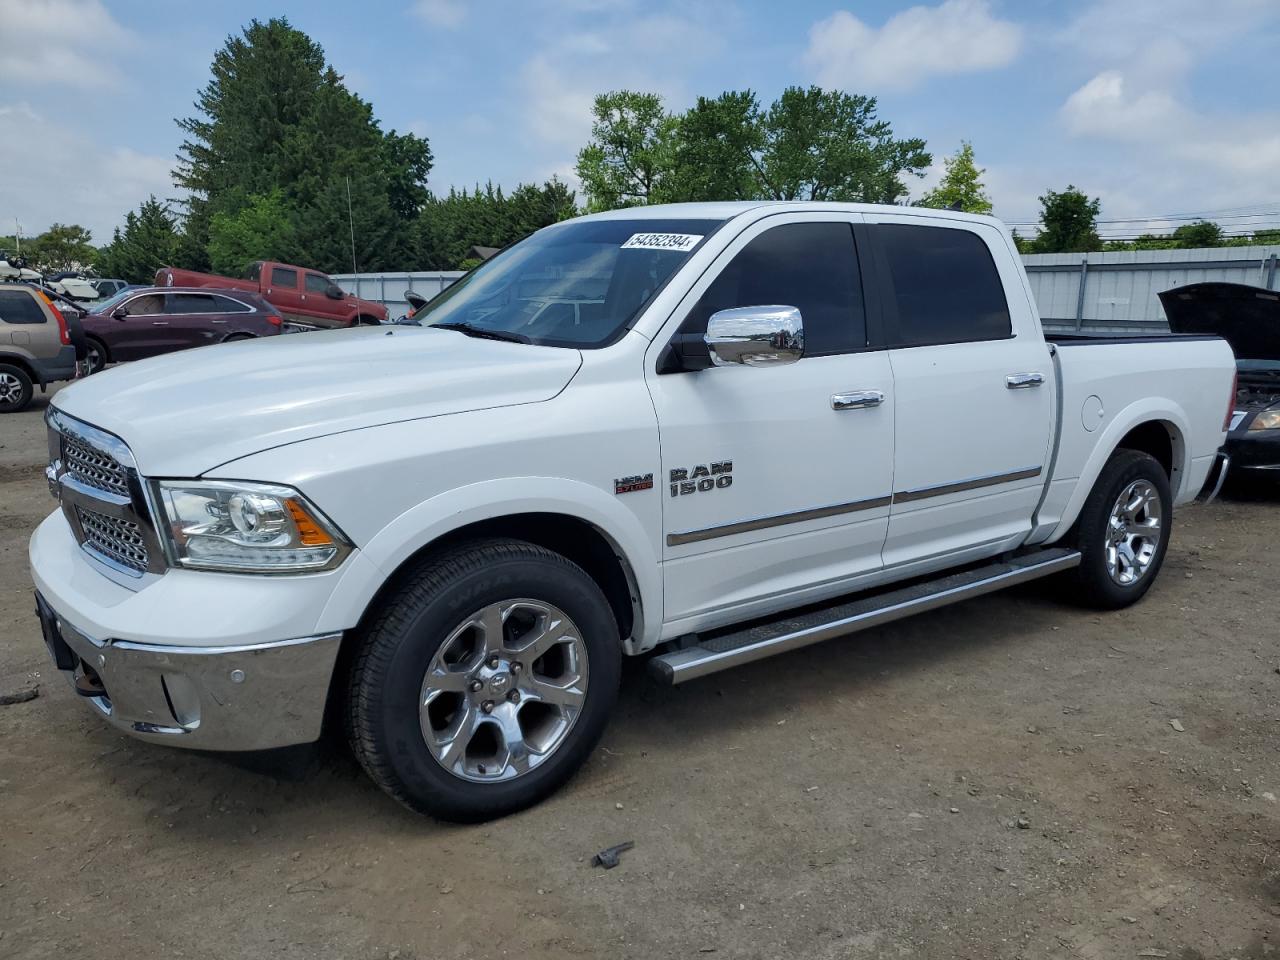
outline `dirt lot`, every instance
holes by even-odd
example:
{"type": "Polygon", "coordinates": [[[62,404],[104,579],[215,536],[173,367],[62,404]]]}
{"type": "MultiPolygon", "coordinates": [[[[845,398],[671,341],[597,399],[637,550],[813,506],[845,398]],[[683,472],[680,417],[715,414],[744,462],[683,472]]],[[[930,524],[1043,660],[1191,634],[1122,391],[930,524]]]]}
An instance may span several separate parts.
{"type": "Polygon", "coordinates": [[[39,685],[38,699],[0,708],[0,958],[299,957],[339,958],[608,957],[1280,958],[1280,553],[1280,500],[1257,490],[1181,514],[1163,577],[1138,607],[1105,617],[1062,605],[1043,587],[995,596],[671,690],[652,687],[638,668],[627,675],[619,712],[594,758],[569,788],[535,810],[486,826],[453,828],[416,817],[382,796],[334,746],[232,760],[133,743],[90,715],[47,662],[33,614],[25,552],[29,531],[51,507],[42,476],[44,403],[0,422],[0,695],[39,685]],[[612,872],[589,867],[591,853],[625,839],[637,845],[612,872]]]}

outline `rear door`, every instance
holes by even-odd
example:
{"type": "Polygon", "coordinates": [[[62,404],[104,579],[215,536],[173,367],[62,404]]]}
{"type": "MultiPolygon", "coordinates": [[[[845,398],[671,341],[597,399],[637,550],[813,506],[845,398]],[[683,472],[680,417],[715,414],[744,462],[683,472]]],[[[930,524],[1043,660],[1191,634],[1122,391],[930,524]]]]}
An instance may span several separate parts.
{"type": "Polygon", "coordinates": [[[965,551],[992,554],[1016,544],[1026,534],[1043,486],[1052,431],[1051,360],[1003,234],[990,224],[937,218],[868,214],[885,314],[885,327],[896,394],[893,501],[884,553],[886,567],[965,551]]]}
{"type": "Polygon", "coordinates": [[[171,311],[169,337],[166,346],[167,350],[180,350],[221,341],[227,334],[228,317],[222,311],[222,304],[226,303],[226,298],[204,293],[174,293],[169,295],[171,311]]]}

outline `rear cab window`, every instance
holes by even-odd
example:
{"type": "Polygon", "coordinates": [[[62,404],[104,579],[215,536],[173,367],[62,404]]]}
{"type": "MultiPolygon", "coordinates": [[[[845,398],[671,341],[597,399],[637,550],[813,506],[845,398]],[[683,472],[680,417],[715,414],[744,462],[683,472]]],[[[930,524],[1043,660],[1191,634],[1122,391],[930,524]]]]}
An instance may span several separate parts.
{"type": "Polygon", "coordinates": [[[48,319],[33,293],[24,288],[16,288],[7,290],[0,290],[0,322],[7,324],[15,324],[30,325],[47,323],[48,319]]]}
{"type": "Polygon", "coordinates": [[[878,243],[884,269],[882,277],[887,308],[890,346],[907,347],[1007,339],[1012,336],[1011,318],[1004,287],[987,243],[975,232],[961,227],[941,227],[880,222],[872,227],[872,234],[878,243]]]}

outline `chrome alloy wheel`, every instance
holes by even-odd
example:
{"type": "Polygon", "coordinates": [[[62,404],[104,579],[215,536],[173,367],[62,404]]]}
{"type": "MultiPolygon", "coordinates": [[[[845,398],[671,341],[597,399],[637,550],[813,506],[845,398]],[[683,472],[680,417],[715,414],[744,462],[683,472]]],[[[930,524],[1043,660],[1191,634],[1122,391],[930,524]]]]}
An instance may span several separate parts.
{"type": "Polygon", "coordinates": [[[451,774],[472,782],[505,781],[524,775],[549,759],[565,740],[584,706],[588,681],[588,658],[585,644],[574,622],[557,607],[533,599],[511,599],[488,605],[463,621],[438,648],[422,682],[419,713],[422,734],[433,757],[451,774]]]}
{"type": "Polygon", "coordinates": [[[1142,478],[1129,483],[1118,497],[1110,514],[1105,544],[1107,570],[1115,583],[1128,587],[1142,579],[1149,570],[1158,550],[1162,534],[1162,508],[1159,494],[1152,483],[1142,478]]]}
{"type": "Polygon", "coordinates": [[[0,373],[0,403],[17,403],[22,399],[23,391],[23,385],[17,376],[7,373],[0,373]]]}

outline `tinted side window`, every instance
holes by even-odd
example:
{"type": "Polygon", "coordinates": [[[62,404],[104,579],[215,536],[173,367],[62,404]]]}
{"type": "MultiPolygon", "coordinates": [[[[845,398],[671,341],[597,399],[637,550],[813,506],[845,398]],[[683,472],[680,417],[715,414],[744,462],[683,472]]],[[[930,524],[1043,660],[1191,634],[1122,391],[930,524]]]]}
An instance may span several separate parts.
{"type": "Polygon", "coordinates": [[[978,235],[966,229],[891,224],[873,226],[884,251],[897,310],[897,333],[891,338],[899,347],[1001,339],[1011,337],[1011,320],[1001,280],[987,246],[978,235]]]}
{"type": "Polygon", "coordinates": [[[261,262],[253,262],[246,267],[244,273],[244,279],[259,281],[262,264],[261,262]]]}
{"type": "Polygon", "coordinates": [[[325,294],[330,281],[328,277],[323,275],[308,273],[304,275],[305,285],[306,292],[318,293],[325,294]]]}
{"type": "Polygon", "coordinates": [[[805,337],[805,356],[818,356],[846,352],[867,346],[866,320],[857,254],[851,224],[835,222],[785,224],[769,229],[749,242],[717,276],[681,327],[683,333],[704,333],[711,313],[734,307],[770,305],[787,305],[800,309],[805,337]]]}
{"type": "Polygon", "coordinates": [[[213,296],[211,311],[217,313],[244,313],[251,312],[253,309],[243,304],[226,296],[213,296]]]}
{"type": "Polygon", "coordinates": [[[170,295],[170,312],[177,314],[199,314],[216,312],[215,299],[212,295],[179,293],[170,295]]]}
{"type": "Polygon", "coordinates": [[[47,322],[46,316],[33,296],[23,288],[8,290],[0,290],[0,322],[11,324],[39,324],[47,322]]]}
{"type": "Polygon", "coordinates": [[[271,271],[271,286],[276,287],[295,289],[297,288],[297,271],[278,267],[273,267],[271,271]]]}

